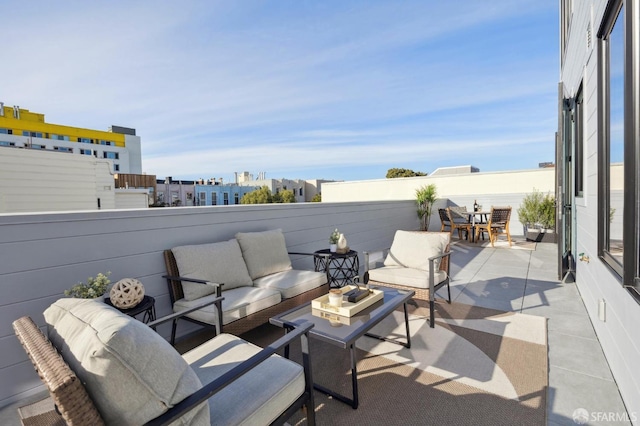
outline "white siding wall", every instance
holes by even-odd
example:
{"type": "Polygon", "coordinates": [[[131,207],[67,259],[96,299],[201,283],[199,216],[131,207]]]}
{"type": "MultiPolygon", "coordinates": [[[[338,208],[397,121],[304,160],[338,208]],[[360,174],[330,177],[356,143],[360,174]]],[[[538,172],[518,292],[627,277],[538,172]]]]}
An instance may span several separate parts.
{"type": "MultiPolygon", "coordinates": [[[[44,325],[42,313],[50,304],[62,296],[63,291],[74,284],[100,272],[112,271],[112,282],[127,277],[139,278],[145,286],[146,293],[156,298],[156,309],[159,317],[171,312],[166,282],[161,276],[166,272],[161,251],[175,246],[228,240],[240,231],[256,231],[283,228],[289,251],[310,252],[328,247],[328,236],[336,226],[347,236],[351,248],[358,251],[380,249],[390,246],[396,229],[417,229],[419,225],[413,202],[310,203],[249,206],[220,206],[46,214],[0,215],[0,292],[2,296],[0,308],[0,407],[39,390],[40,381],[14,335],[11,322],[24,315],[31,316],[38,325],[44,325]]],[[[312,257],[296,256],[291,259],[296,267],[313,268],[312,257]]],[[[195,328],[181,324],[178,329],[181,334],[195,328]]],[[[161,334],[169,336],[170,326],[158,328],[161,334]]]]}
{"type": "Polygon", "coordinates": [[[598,83],[596,37],[607,1],[583,0],[575,3],[568,45],[561,77],[565,91],[565,97],[574,97],[582,80],[584,87],[585,125],[585,197],[576,199],[577,241],[577,252],[590,256],[591,262],[577,262],[576,283],[580,292],[629,413],[640,413],[640,370],[636,367],[640,356],[640,306],[621,285],[605,264],[598,259],[597,233],[598,227],[597,212],[598,190],[597,181],[598,159],[598,118],[597,87],[598,83]],[[606,322],[598,320],[598,303],[603,298],[606,302],[606,322]],[[592,19],[593,43],[591,49],[586,46],[586,32],[592,19]]]}
{"type": "Polygon", "coordinates": [[[102,209],[115,209],[114,182],[110,162],[68,153],[12,148],[0,148],[0,213],[7,212],[90,210],[97,208],[97,198],[101,199],[102,209]]]}
{"type": "MultiPolygon", "coordinates": [[[[322,183],[322,202],[343,202],[351,200],[363,201],[384,200],[415,200],[415,190],[424,185],[435,184],[439,201],[435,207],[445,207],[449,205],[467,206],[470,210],[476,200],[486,211],[492,206],[512,206],[511,230],[512,235],[524,235],[524,230],[519,221],[517,211],[524,196],[535,189],[545,194],[555,195],[555,168],[545,168],[543,169],[498,172],[474,173],[455,175],[384,179],[360,181],[322,183]]],[[[440,222],[436,211],[430,222],[430,229],[439,228],[440,222]]]]}

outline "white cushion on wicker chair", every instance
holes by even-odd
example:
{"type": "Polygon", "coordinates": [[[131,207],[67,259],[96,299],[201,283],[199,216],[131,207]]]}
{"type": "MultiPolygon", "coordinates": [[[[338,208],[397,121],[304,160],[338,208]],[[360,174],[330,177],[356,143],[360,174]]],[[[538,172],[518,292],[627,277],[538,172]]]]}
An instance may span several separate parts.
{"type": "MultiPolygon", "coordinates": [[[[429,271],[427,271],[399,266],[385,266],[383,267],[369,270],[369,276],[370,280],[379,282],[412,287],[427,289],[429,288],[429,271]]],[[[437,270],[434,276],[435,280],[434,284],[436,285],[447,278],[447,273],[443,271],[437,270]]]]}
{"type": "MultiPolygon", "coordinates": [[[[231,425],[270,424],[304,392],[305,384],[304,371],[300,365],[277,355],[272,356],[233,382],[209,399],[211,425],[231,425]],[[239,404],[243,409],[238,410],[239,404]]],[[[183,358],[187,361],[203,383],[208,383],[219,377],[243,361],[260,352],[261,348],[232,335],[223,333],[184,354],[183,358]]]]}
{"type": "MultiPolygon", "coordinates": [[[[427,271],[429,270],[429,258],[435,256],[443,254],[449,242],[449,234],[440,232],[428,232],[406,231],[398,230],[395,234],[393,242],[388,254],[384,262],[384,266],[399,266],[427,271]]],[[[434,262],[435,269],[439,270],[440,258],[434,262]]]]}
{"type": "Polygon", "coordinates": [[[259,232],[237,233],[235,236],[239,244],[250,276],[252,280],[271,274],[288,270],[292,268],[290,259],[287,250],[284,236],[281,229],[259,232]]]}
{"type": "MultiPolygon", "coordinates": [[[[222,301],[223,317],[223,325],[247,316],[277,304],[281,302],[282,298],[281,294],[276,290],[253,287],[239,287],[223,292],[224,301],[222,301]]],[[[213,304],[184,315],[190,318],[213,325],[217,325],[217,308],[213,304]]],[[[175,313],[202,304],[215,298],[215,294],[191,301],[183,299],[177,300],[174,304],[173,309],[175,313]]]]}
{"type": "Polygon", "coordinates": [[[287,299],[298,295],[321,286],[327,282],[327,277],[325,272],[318,272],[306,270],[295,270],[291,269],[259,278],[254,281],[254,286],[261,288],[266,288],[279,291],[282,295],[283,299],[287,299]]]}
{"type": "MultiPolygon", "coordinates": [[[[187,363],[167,341],[146,325],[101,302],[90,299],[79,299],[68,298],[58,300],[43,313],[49,328],[49,338],[85,386],[106,424],[143,424],[159,415],[202,387],[200,380],[187,363]]],[[[209,411],[206,402],[202,407],[196,408],[183,417],[180,424],[209,424],[209,411]]]]}
{"type": "MultiPolygon", "coordinates": [[[[206,244],[190,245],[171,248],[181,277],[200,279],[213,283],[223,283],[222,291],[244,286],[252,286],[253,284],[238,243],[234,238],[228,241],[206,244]]],[[[182,281],[185,299],[192,300],[214,293],[216,287],[182,281]]]]}

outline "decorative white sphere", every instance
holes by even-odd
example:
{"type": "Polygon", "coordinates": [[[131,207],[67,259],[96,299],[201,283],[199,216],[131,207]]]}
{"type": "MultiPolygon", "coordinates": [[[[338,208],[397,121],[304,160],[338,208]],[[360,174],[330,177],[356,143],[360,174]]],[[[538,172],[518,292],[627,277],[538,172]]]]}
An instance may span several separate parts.
{"type": "Polygon", "coordinates": [[[144,286],[139,280],[131,278],[124,278],[113,285],[110,291],[110,298],[113,305],[118,308],[127,309],[134,307],[141,302],[144,296],[144,286]]]}

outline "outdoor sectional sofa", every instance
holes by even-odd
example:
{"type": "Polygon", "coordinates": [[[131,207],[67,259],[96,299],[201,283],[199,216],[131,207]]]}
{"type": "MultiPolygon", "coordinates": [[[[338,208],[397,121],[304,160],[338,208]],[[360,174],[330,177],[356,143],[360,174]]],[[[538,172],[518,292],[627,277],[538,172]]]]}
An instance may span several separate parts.
{"type": "MultiPolygon", "coordinates": [[[[312,255],[307,253],[288,253],[282,229],[260,232],[237,233],[234,239],[215,243],[180,246],[164,251],[169,291],[174,313],[189,309],[218,297],[223,297],[220,310],[217,303],[188,313],[182,319],[229,333],[238,335],[265,323],[273,316],[328,293],[329,289],[326,271],[321,272],[293,269],[289,255],[312,255]]],[[[175,344],[177,319],[172,326],[171,344],[175,344]]]]}

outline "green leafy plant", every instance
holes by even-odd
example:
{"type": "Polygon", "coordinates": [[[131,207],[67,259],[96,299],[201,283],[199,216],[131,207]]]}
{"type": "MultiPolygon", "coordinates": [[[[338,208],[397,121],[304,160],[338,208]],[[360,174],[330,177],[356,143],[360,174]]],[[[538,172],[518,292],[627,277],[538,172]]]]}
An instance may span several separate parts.
{"type": "Polygon", "coordinates": [[[337,244],[340,236],[340,234],[337,228],[330,234],[329,241],[329,243],[332,244],[337,244]]]}
{"type": "Polygon", "coordinates": [[[555,226],[555,197],[549,194],[544,195],[541,192],[534,188],[533,192],[524,197],[518,210],[519,221],[528,228],[540,227],[552,230],[555,226]]]}
{"type": "Polygon", "coordinates": [[[112,273],[108,272],[105,274],[99,273],[95,278],[90,276],[85,284],[80,282],[69,289],[64,291],[65,296],[89,299],[102,296],[106,291],[111,282],[107,277],[112,273]]]}
{"type": "Polygon", "coordinates": [[[416,195],[417,213],[420,220],[421,228],[422,231],[427,231],[433,209],[433,205],[436,200],[436,188],[435,184],[428,184],[416,189],[416,195]]]}

